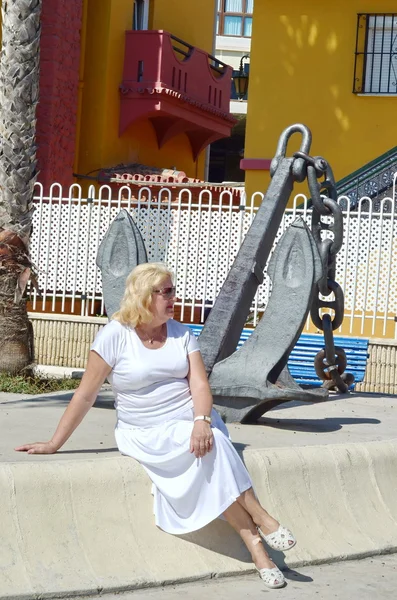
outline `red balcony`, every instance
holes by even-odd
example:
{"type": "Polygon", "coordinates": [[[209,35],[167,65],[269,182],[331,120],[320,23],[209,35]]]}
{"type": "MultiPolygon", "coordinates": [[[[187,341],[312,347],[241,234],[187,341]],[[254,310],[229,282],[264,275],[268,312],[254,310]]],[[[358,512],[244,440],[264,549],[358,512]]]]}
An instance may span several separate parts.
{"type": "Polygon", "coordinates": [[[196,159],[202,150],[216,140],[230,135],[230,131],[236,121],[229,112],[232,69],[205,52],[188,44],[164,31],[126,31],[126,38],[123,81],[120,87],[121,102],[119,131],[120,135],[134,122],[143,118],[149,119],[155,130],[159,147],[178,134],[185,133],[190,141],[194,159],[196,159]]]}

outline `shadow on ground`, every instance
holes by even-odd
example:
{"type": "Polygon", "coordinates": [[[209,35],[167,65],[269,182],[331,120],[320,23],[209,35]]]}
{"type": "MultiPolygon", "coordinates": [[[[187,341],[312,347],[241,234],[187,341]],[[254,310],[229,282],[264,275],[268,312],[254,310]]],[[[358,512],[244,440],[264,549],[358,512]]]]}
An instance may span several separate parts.
{"type": "MultiPolygon", "coordinates": [[[[8,400],[0,402],[0,405],[5,406],[19,405],[25,408],[50,407],[54,407],[63,406],[69,403],[73,395],[74,391],[53,393],[46,395],[34,396],[16,399],[14,400],[8,400]]],[[[98,408],[114,409],[114,395],[110,392],[106,392],[99,394],[94,406],[98,408]]]]}
{"type": "Polygon", "coordinates": [[[116,452],[118,453],[119,451],[117,447],[113,447],[111,448],[99,448],[88,449],[70,450],[58,451],[57,454],[62,455],[86,454],[93,454],[116,452]]]}
{"type": "Polygon", "coordinates": [[[269,416],[273,411],[277,411],[302,406],[315,405],[322,404],[335,401],[353,401],[359,398],[365,397],[365,399],[375,399],[384,398],[388,396],[393,397],[393,394],[380,393],[360,392],[351,392],[347,394],[335,393],[331,392],[328,399],[322,399],[314,400],[309,402],[296,400],[289,401],[279,405],[268,411],[269,416]]]}
{"type": "MultiPolygon", "coordinates": [[[[236,559],[247,564],[252,564],[252,571],[256,572],[250,555],[246,547],[239,536],[233,531],[231,531],[231,526],[224,520],[218,519],[209,525],[198,531],[188,534],[176,536],[181,539],[217,553],[226,556],[236,559]],[[230,539],[233,535],[233,540],[230,539]]],[[[285,561],[285,554],[282,552],[274,551],[265,546],[273,562],[283,571],[286,578],[292,581],[306,582],[308,583],[313,581],[312,577],[302,574],[295,570],[289,568],[285,561]]]]}
{"type": "Polygon", "coordinates": [[[200,530],[187,534],[176,536],[181,539],[217,553],[226,556],[236,559],[245,563],[252,563],[251,557],[247,549],[239,536],[232,530],[230,525],[225,520],[217,519],[200,530]]]}
{"type": "Polygon", "coordinates": [[[331,417],[325,417],[322,419],[273,419],[267,417],[263,417],[258,421],[258,425],[263,425],[277,429],[291,431],[295,431],[319,433],[327,433],[340,430],[345,425],[355,425],[370,424],[377,425],[382,423],[379,419],[365,418],[331,417]]]}

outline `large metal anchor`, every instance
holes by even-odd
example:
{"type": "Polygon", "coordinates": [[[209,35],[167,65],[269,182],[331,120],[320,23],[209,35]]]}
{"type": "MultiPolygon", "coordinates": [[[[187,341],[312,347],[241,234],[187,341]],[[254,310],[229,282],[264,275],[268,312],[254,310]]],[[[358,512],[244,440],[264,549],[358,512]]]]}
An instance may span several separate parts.
{"type": "MultiPolygon", "coordinates": [[[[324,158],[310,156],[311,132],[305,125],[297,124],[289,127],[282,133],[271,167],[272,179],[270,185],[207,319],[199,339],[200,346],[214,397],[214,403],[226,421],[250,422],[256,420],[272,407],[290,400],[316,401],[328,398],[328,389],[302,389],[291,376],[287,367],[288,357],[301,333],[310,308],[313,322],[326,333],[325,351],[321,357],[317,357],[316,370],[323,379],[328,379],[342,391],[346,391],[351,378],[341,379],[344,366],[340,351],[333,346],[333,331],[343,320],[343,292],[335,281],[335,256],[340,247],[343,234],[343,225],[340,208],[337,204],[332,172],[324,158]],[[272,291],[265,313],[253,333],[240,350],[235,351],[258,287],[263,281],[265,267],[295,182],[302,182],[308,177],[314,208],[311,232],[301,218],[297,219],[287,230],[277,245],[267,269],[272,285],[272,291]],[[292,157],[286,157],[288,141],[295,132],[302,135],[301,149],[292,157]],[[334,216],[334,225],[324,224],[320,217],[325,214],[334,216]],[[335,240],[321,238],[321,230],[332,230],[335,240]],[[330,314],[319,315],[324,307],[333,309],[336,315],[332,319],[330,314]],[[336,299],[322,299],[332,293],[336,299]]],[[[135,265],[147,260],[143,241],[135,224],[127,212],[122,210],[109,229],[98,253],[97,264],[102,269],[104,298],[109,317],[117,308],[121,299],[126,276],[135,265]]]]}
{"type": "MultiPolygon", "coordinates": [[[[268,268],[268,274],[272,282],[272,291],[266,311],[254,332],[239,351],[235,350],[258,286],[262,283],[264,269],[295,182],[304,180],[307,175],[307,164],[311,143],[311,132],[303,125],[293,125],[285,130],[280,138],[276,154],[271,165],[272,181],[205,324],[199,340],[216,406],[226,420],[246,422],[256,420],[272,407],[290,400],[313,401],[327,398],[328,393],[325,389],[304,390],[294,381],[287,368],[288,357],[301,333],[313,299],[313,295],[318,282],[324,278],[323,263],[313,237],[301,219],[297,220],[287,231],[278,244],[268,268]],[[286,158],[288,139],[295,133],[302,133],[300,156],[286,158]]],[[[323,167],[327,167],[325,161],[316,160],[323,167]]]]}

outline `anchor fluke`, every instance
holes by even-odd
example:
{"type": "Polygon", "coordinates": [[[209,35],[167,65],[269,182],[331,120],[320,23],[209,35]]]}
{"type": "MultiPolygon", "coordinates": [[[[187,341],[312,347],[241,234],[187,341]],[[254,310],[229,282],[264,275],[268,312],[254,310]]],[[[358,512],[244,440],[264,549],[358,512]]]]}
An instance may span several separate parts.
{"type": "Polygon", "coordinates": [[[322,398],[327,396],[326,390],[304,391],[296,384],[290,387],[281,383],[279,379],[286,366],[289,355],[301,333],[307,316],[315,284],[322,277],[322,268],[321,259],[311,233],[302,219],[298,218],[286,231],[279,242],[269,263],[268,272],[273,285],[269,302],[263,317],[242,348],[227,358],[215,364],[209,379],[214,398],[215,405],[226,421],[242,421],[255,420],[271,407],[291,399],[309,400],[313,402],[313,395],[322,398]]]}
{"type": "Polygon", "coordinates": [[[133,268],[139,264],[148,262],[145,245],[139,230],[131,216],[126,210],[122,209],[112,222],[99,247],[96,262],[102,273],[102,283],[104,302],[108,318],[119,309],[121,299],[124,293],[126,278],[133,268]]]}

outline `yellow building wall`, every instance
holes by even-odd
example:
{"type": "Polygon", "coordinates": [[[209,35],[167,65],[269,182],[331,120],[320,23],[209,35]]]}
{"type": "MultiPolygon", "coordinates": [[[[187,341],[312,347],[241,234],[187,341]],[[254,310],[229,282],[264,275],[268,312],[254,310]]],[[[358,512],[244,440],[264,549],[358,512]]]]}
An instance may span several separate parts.
{"type": "Polygon", "coordinates": [[[150,28],[155,29],[162,29],[169,32],[194,46],[196,46],[213,55],[214,32],[215,20],[215,0],[152,0],[150,7],[151,18],[149,24],[150,28]]]}
{"type": "MultiPolygon", "coordinates": [[[[397,96],[359,96],[352,92],[353,84],[357,23],[357,13],[394,13],[397,5],[391,0],[383,0],[381,4],[375,0],[339,0],[314,2],[310,0],[275,2],[271,0],[255,1],[254,11],[245,153],[245,158],[270,158],[274,156],[280,134],[285,127],[297,122],[307,124],[313,133],[312,155],[323,155],[332,167],[337,181],[397,145],[397,96]]],[[[372,311],[354,318],[351,330],[350,310],[347,306],[342,328],[335,333],[356,336],[396,337],[393,313],[384,333],[382,320],[378,320],[373,330],[372,311]]],[[[270,178],[269,173],[262,171],[246,171],[247,192],[266,191],[270,178]]],[[[297,150],[301,137],[297,135],[292,138],[288,151],[289,156],[297,150]]],[[[294,193],[301,192],[308,194],[307,185],[296,185],[294,193]]],[[[309,331],[317,331],[311,322],[309,331]]]]}
{"type": "MultiPolygon", "coordinates": [[[[397,128],[396,119],[397,97],[361,96],[352,93],[353,83],[357,20],[357,13],[395,12],[396,4],[391,0],[349,0],[317,1],[308,0],[277,2],[270,0],[255,1],[254,11],[245,153],[245,158],[273,158],[281,131],[289,125],[298,122],[306,124],[313,133],[312,155],[323,155],[333,169],[337,181],[397,145],[397,128]]],[[[246,171],[247,191],[265,190],[269,182],[269,173],[262,171],[246,171]]],[[[299,135],[288,147],[289,154],[298,149],[299,135]]],[[[297,191],[306,192],[306,186],[297,186],[297,191]]]]}
{"type": "MultiPolygon", "coordinates": [[[[122,163],[137,162],[151,166],[183,170],[191,177],[203,178],[205,167],[205,151],[197,161],[193,160],[191,148],[186,136],[182,134],[172,139],[159,150],[153,126],[147,121],[135,123],[119,138],[119,86],[122,80],[124,57],[125,31],[132,29],[134,0],[85,0],[87,19],[83,56],[81,104],[78,135],[79,143],[76,170],[80,174],[122,163]]],[[[214,30],[215,0],[202,0],[198,3],[184,0],[152,0],[150,4],[149,27],[168,31],[187,42],[211,53],[214,30]]]]}

